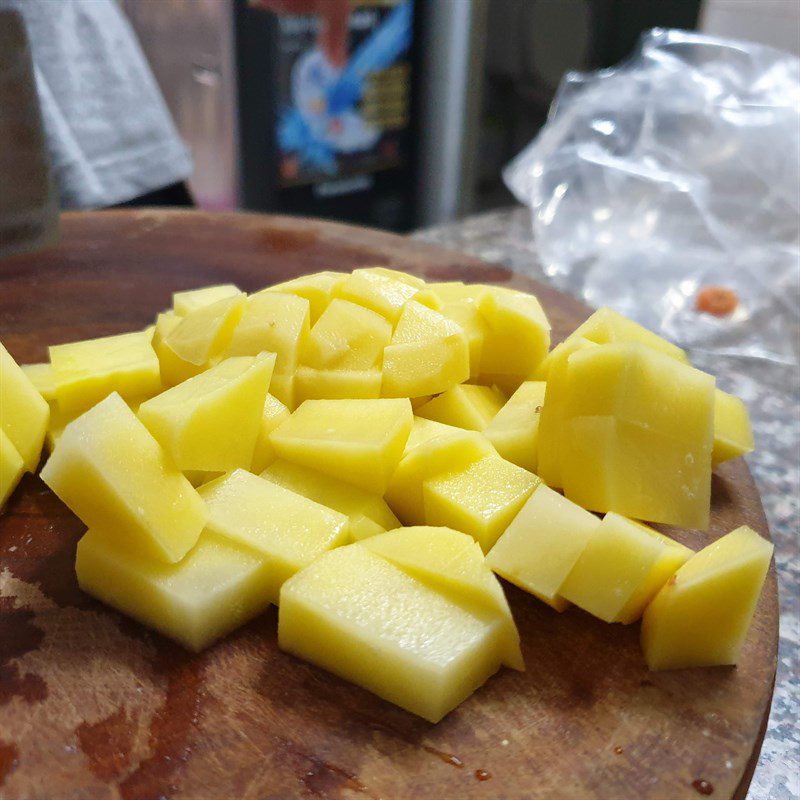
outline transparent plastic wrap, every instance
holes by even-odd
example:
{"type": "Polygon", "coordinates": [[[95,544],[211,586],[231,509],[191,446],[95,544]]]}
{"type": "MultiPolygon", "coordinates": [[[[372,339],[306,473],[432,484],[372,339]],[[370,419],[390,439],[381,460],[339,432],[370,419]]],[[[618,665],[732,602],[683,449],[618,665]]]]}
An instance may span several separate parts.
{"type": "Polygon", "coordinates": [[[532,209],[534,237],[545,273],[562,288],[585,299],[591,306],[608,305],[692,350],[797,364],[800,326],[800,60],[773,48],[680,31],[655,29],[643,37],[633,58],[617,67],[588,74],[569,73],[562,81],[547,122],[535,140],[505,168],[504,179],[517,198],[532,209]],[[724,287],[731,303],[722,315],[700,311],[705,287],[724,287]]]}

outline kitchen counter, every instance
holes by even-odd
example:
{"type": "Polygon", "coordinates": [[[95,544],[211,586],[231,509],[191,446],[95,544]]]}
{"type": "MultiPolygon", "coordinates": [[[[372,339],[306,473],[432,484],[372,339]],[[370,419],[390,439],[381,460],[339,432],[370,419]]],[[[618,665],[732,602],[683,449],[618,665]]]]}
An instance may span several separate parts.
{"type": "MultiPolygon", "coordinates": [[[[800,370],[797,366],[690,351],[693,363],[715,374],[721,387],[742,397],[750,409],[756,441],[756,450],[747,460],[759,489],[775,546],[775,559],[778,575],[781,612],[779,658],[772,709],[760,756],[748,794],[749,800],[794,800],[800,796],[800,686],[800,553],[797,546],[800,529],[800,370]]],[[[518,207],[474,216],[458,222],[423,230],[412,235],[418,239],[471,254],[489,261],[501,263],[515,271],[544,282],[549,282],[539,263],[531,232],[528,209],[518,207]]],[[[788,331],[787,336],[797,335],[797,331],[788,331]]]]}

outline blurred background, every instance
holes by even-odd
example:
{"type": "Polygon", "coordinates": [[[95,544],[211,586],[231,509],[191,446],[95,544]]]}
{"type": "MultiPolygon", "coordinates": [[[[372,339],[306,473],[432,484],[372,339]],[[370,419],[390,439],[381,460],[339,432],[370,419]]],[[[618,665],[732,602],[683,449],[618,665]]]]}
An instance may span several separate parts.
{"type": "MultiPolygon", "coordinates": [[[[560,80],[569,70],[592,70],[620,63],[632,52],[641,33],[656,26],[694,30],[769,44],[797,54],[800,49],[800,2],[789,0],[0,0],[0,9],[21,11],[31,42],[32,62],[62,208],[141,204],[195,205],[210,210],[242,209],[319,216],[403,232],[512,204],[500,171],[541,129],[560,80]],[[138,139],[162,141],[159,159],[144,159],[138,139]],[[104,43],[100,53],[80,31],[94,26],[104,43]],[[117,132],[99,137],[94,115],[117,132]],[[132,174],[112,175],[113,163],[120,163],[132,174]],[[114,149],[126,151],[126,158],[116,162],[109,155],[114,149]]],[[[0,203],[17,203],[8,182],[0,191],[0,203]]],[[[13,99],[14,85],[8,85],[0,136],[13,99]]],[[[17,80],[17,95],[31,91],[17,80]]],[[[6,154],[8,163],[20,164],[18,157],[6,154]]]]}

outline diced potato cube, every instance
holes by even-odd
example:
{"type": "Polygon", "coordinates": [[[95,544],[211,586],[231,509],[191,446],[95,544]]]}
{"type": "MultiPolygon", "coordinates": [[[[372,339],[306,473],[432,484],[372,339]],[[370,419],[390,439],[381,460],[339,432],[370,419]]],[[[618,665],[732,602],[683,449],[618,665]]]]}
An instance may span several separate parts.
{"type": "Polygon", "coordinates": [[[220,537],[204,532],[194,547],[177,564],[169,564],[135,555],[117,545],[112,534],[91,530],[80,539],[77,547],[76,570],[79,585],[85,592],[195,651],[200,651],[260,613],[270,604],[267,589],[270,571],[268,563],[253,552],[235,546],[220,537]]]}
{"type": "Polygon", "coordinates": [[[413,301],[407,303],[401,314],[390,344],[384,350],[382,394],[387,397],[414,397],[441,392],[469,378],[469,348],[466,335],[461,327],[438,312],[413,301]]]}
{"type": "Polygon", "coordinates": [[[436,282],[426,284],[427,288],[435,294],[436,294],[442,303],[443,307],[451,303],[457,303],[466,302],[474,304],[478,306],[484,297],[493,287],[481,284],[466,284],[460,281],[453,281],[449,282],[436,282]]]}
{"type": "Polygon", "coordinates": [[[600,344],[625,343],[640,344],[688,365],[689,360],[684,351],[672,343],[607,307],[602,307],[596,311],[564,341],[568,342],[579,337],[600,344]]]}
{"type": "Polygon", "coordinates": [[[326,669],[434,723],[458,705],[492,675],[503,663],[507,631],[505,619],[485,606],[466,607],[388,562],[358,543],[328,553],[285,583],[281,595],[278,637],[281,648],[326,669]]]}
{"type": "Polygon", "coordinates": [[[386,500],[392,510],[405,525],[425,524],[426,520],[424,503],[423,486],[427,479],[455,469],[465,469],[474,462],[495,452],[489,442],[479,433],[456,429],[454,434],[446,433],[424,440],[405,454],[391,477],[385,495],[386,500]]]}
{"type": "Polygon", "coordinates": [[[237,544],[257,552],[269,565],[269,572],[263,578],[264,595],[271,603],[277,603],[281,586],[285,580],[328,550],[347,543],[350,537],[348,517],[298,494],[243,470],[237,470],[232,473],[202,486],[199,491],[208,508],[207,530],[237,544]]]}
{"type": "MultiPolygon", "coordinates": [[[[276,353],[275,376],[293,376],[300,360],[300,354],[310,331],[310,305],[307,299],[295,295],[265,290],[249,297],[242,317],[234,331],[227,352],[227,356],[242,355],[256,355],[263,351],[276,353]]],[[[276,392],[272,385],[273,394],[292,409],[293,403],[276,392]]]]}
{"type": "Polygon", "coordinates": [[[438,299],[428,292],[403,280],[377,272],[369,267],[355,270],[338,285],[335,290],[336,296],[365,307],[379,314],[393,324],[397,323],[407,302],[413,298],[428,306],[438,306],[438,299]]]}
{"type": "Polygon", "coordinates": [[[190,313],[224,299],[236,296],[242,293],[234,284],[222,284],[173,293],[173,311],[180,316],[186,316],[190,313]]]}
{"type": "Polygon", "coordinates": [[[179,561],[196,543],[206,521],[206,509],[198,494],[119,395],[114,393],[67,426],[41,473],[42,479],[88,527],[97,529],[97,535],[112,537],[115,544],[148,558],[173,563],[179,561]]]}
{"type": "Polygon", "coordinates": [[[281,458],[309,467],[372,492],[383,494],[401,457],[412,426],[413,417],[409,401],[405,399],[379,399],[375,400],[307,400],[269,436],[273,446],[281,458]]]}
{"type": "MultiPolygon", "coordinates": [[[[25,373],[10,355],[4,346],[0,343],[0,428],[20,457],[28,471],[34,471],[38,465],[51,410],[48,405],[25,373]]],[[[16,461],[10,455],[3,458],[10,464],[16,461]]],[[[13,474],[13,469],[8,474],[13,474]]]]}
{"type": "Polygon", "coordinates": [[[453,426],[471,430],[483,431],[503,406],[506,398],[500,391],[491,387],[467,384],[459,384],[438,395],[416,410],[416,415],[453,426]]]}
{"type": "Polygon", "coordinates": [[[373,274],[401,282],[413,287],[421,290],[427,288],[424,280],[418,277],[402,271],[382,266],[376,266],[363,268],[359,270],[365,274],[373,274]]]}
{"type": "Polygon", "coordinates": [[[480,546],[469,535],[444,527],[417,526],[393,530],[389,534],[376,536],[363,543],[365,547],[416,578],[460,596],[467,605],[477,603],[484,604],[504,618],[507,623],[508,638],[504,662],[512,668],[524,670],[524,663],[520,648],[519,635],[502,588],[485,562],[480,546]]]}
{"type": "Polygon", "coordinates": [[[563,488],[562,461],[563,439],[567,396],[569,355],[582,349],[596,347],[596,344],[581,338],[574,338],[557,346],[548,356],[552,366],[548,369],[544,402],[540,416],[537,458],[537,473],[548,486],[555,488],[563,488]]]}
{"type": "Polygon", "coordinates": [[[269,439],[271,432],[290,416],[289,410],[279,399],[268,393],[265,400],[252,460],[250,471],[257,474],[261,472],[278,457],[269,439]]]}
{"type": "Polygon", "coordinates": [[[285,405],[290,412],[295,410],[298,405],[297,398],[295,374],[289,375],[283,375],[273,374],[270,386],[270,391],[279,401],[285,405]]]}
{"type": "MultiPolygon", "coordinates": [[[[207,369],[223,355],[245,309],[246,295],[240,293],[191,311],[167,334],[159,347],[172,353],[161,359],[162,381],[171,387],[207,369]]],[[[244,355],[255,355],[258,353],[248,353],[244,355]]]]}
{"type": "Polygon", "coordinates": [[[350,369],[329,369],[321,370],[306,366],[299,366],[295,375],[295,398],[298,405],[309,399],[378,399],[381,393],[382,373],[377,369],[354,370],[350,369]]]}
{"type": "Polygon", "coordinates": [[[490,287],[480,300],[479,308],[488,326],[481,352],[480,374],[520,376],[524,379],[531,378],[549,350],[550,342],[550,324],[538,300],[534,296],[506,288],[490,287]]]}
{"type": "Polygon", "coordinates": [[[346,273],[330,271],[324,271],[303,276],[269,287],[264,291],[279,292],[296,295],[309,301],[310,317],[311,325],[315,324],[326,309],[334,294],[336,287],[347,277],[346,273]]]}
{"type": "Polygon", "coordinates": [[[182,317],[171,311],[158,314],[154,333],[152,339],[152,346],[158,358],[162,384],[167,387],[176,385],[181,382],[200,373],[205,365],[193,365],[180,358],[166,343],[166,337],[183,321],[182,317]]]}
{"type": "Polygon", "coordinates": [[[511,462],[532,472],[536,472],[537,464],[539,421],[544,402],[546,386],[545,382],[525,381],[515,392],[484,429],[484,434],[492,443],[500,456],[511,462]]]}
{"type": "Polygon", "coordinates": [[[256,357],[233,357],[143,403],[138,410],[139,418],[172,458],[179,469],[226,472],[238,468],[250,468],[263,414],[265,401],[276,355],[264,353],[256,357]]]}
{"type": "Polygon", "coordinates": [[[0,427],[0,509],[1,509],[19,482],[25,470],[25,465],[19,453],[4,431],[0,427]]]}
{"type": "Polygon", "coordinates": [[[20,366],[22,370],[46,402],[50,404],[56,401],[56,392],[55,375],[51,363],[40,363],[38,364],[24,364],[20,366]]]}
{"type": "Polygon", "coordinates": [[[774,546],[745,525],[719,539],[691,557],[666,583],[645,610],[641,631],[641,641],[648,667],[653,670],[737,664],[770,564],[774,546]]]}
{"type": "Polygon", "coordinates": [[[155,329],[152,335],[152,345],[156,350],[158,345],[163,342],[171,331],[175,329],[182,321],[182,317],[173,311],[167,311],[158,314],[156,318],[155,329]]]}
{"type": "Polygon", "coordinates": [[[561,467],[565,495],[587,509],[603,512],[613,510],[634,518],[706,530],[709,521],[715,378],[639,344],[613,344],[581,349],[569,356],[564,422],[561,434],[561,467]]]}
{"type": "Polygon", "coordinates": [[[52,453],[66,426],[73,418],[61,412],[56,401],[51,406],[50,418],[45,436],[45,443],[49,452],[52,453]]]}
{"type": "Polygon", "coordinates": [[[327,507],[346,515],[349,519],[351,537],[357,541],[401,526],[382,497],[313,470],[287,461],[278,460],[274,462],[261,473],[261,477],[327,507]]]}
{"type": "Polygon", "coordinates": [[[538,477],[493,454],[478,460],[461,469],[456,469],[425,480],[423,490],[425,523],[429,525],[450,527],[473,536],[485,552],[489,551],[540,482],[538,477]]]}
{"type": "Polygon", "coordinates": [[[747,408],[740,399],[716,388],[714,407],[714,439],[712,457],[712,467],[731,459],[745,455],[754,449],[754,438],[747,408]]]}
{"type": "Polygon", "coordinates": [[[384,348],[392,338],[392,325],[380,315],[349,301],[334,299],[313,327],[305,343],[301,358],[303,364],[319,370],[328,369],[365,370],[380,367],[384,348]]]}
{"type": "Polygon", "coordinates": [[[420,444],[442,435],[461,436],[464,429],[419,417],[415,416],[413,422],[413,426],[404,450],[404,456],[420,444]]]}
{"type": "Polygon", "coordinates": [[[480,375],[481,357],[484,340],[488,330],[487,324],[476,303],[470,299],[458,302],[445,302],[440,310],[442,314],[456,323],[464,330],[468,343],[470,358],[470,378],[476,378],[480,375]]]}
{"type": "Polygon", "coordinates": [[[137,401],[152,396],[161,390],[159,362],[151,343],[151,337],[144,331],[130,333],[49,347],[49,353],[55,381],[57,402],[61,411],[70,418],[75,417],[115,391],[126,400],[137,401]]]}
{"type": "Polygon", "coordinates": [[[565,498],[542,483],[537,487],[488,554],[486,564],[499,575],[532,594],[558,611],[562,611],[570,605],[559,593],[562,585],[581,555],[587,543],[599,527],[600,519],[565,498]]]}
{"type": "Polygon", "coordinates": [[[589,538],[574,566],[560,587],[559,592],[564,598],[606,622],[631,623],[639,618],[647,605],[670,577],[693,553],[688,548],[648,527],[614,513],[608,513],[589,538]]]}

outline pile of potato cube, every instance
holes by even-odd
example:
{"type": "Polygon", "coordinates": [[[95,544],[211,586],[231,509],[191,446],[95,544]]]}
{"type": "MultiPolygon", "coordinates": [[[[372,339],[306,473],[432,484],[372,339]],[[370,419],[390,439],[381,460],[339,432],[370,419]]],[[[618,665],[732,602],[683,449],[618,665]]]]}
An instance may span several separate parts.
{"type": "Polygon", "coordinates": [[[741,527],[696,553],[642,522],[708,528],[712,467],[753,449],[748,413],[741,401],[716,389],[714,378],[692,367],[681,349],[608,309],[601,309],[551,351],[549,322],[536,297],[512,289],[459,283],[430,283],[384,267],[307,275],[247,296],[231,284],[177,293],[172,306],[143,331],[50,347],[49,363],[19,367],[0,345],[0,496],[4,503],[24,472],[36,470],[44,440],[51,452],[40,477],[88,527],[77,548],[76,574],[83,590],[197,652],[277,603],[280,646],[434,722],[453,709],[503,665],[524,669],[519,636],[497,574],[560,612],[573,604],[603,621],[628,624],[642,618],[642,647],[651,669],[736,663],[771,559],[772,545],[749,528],[741,527]]]}

